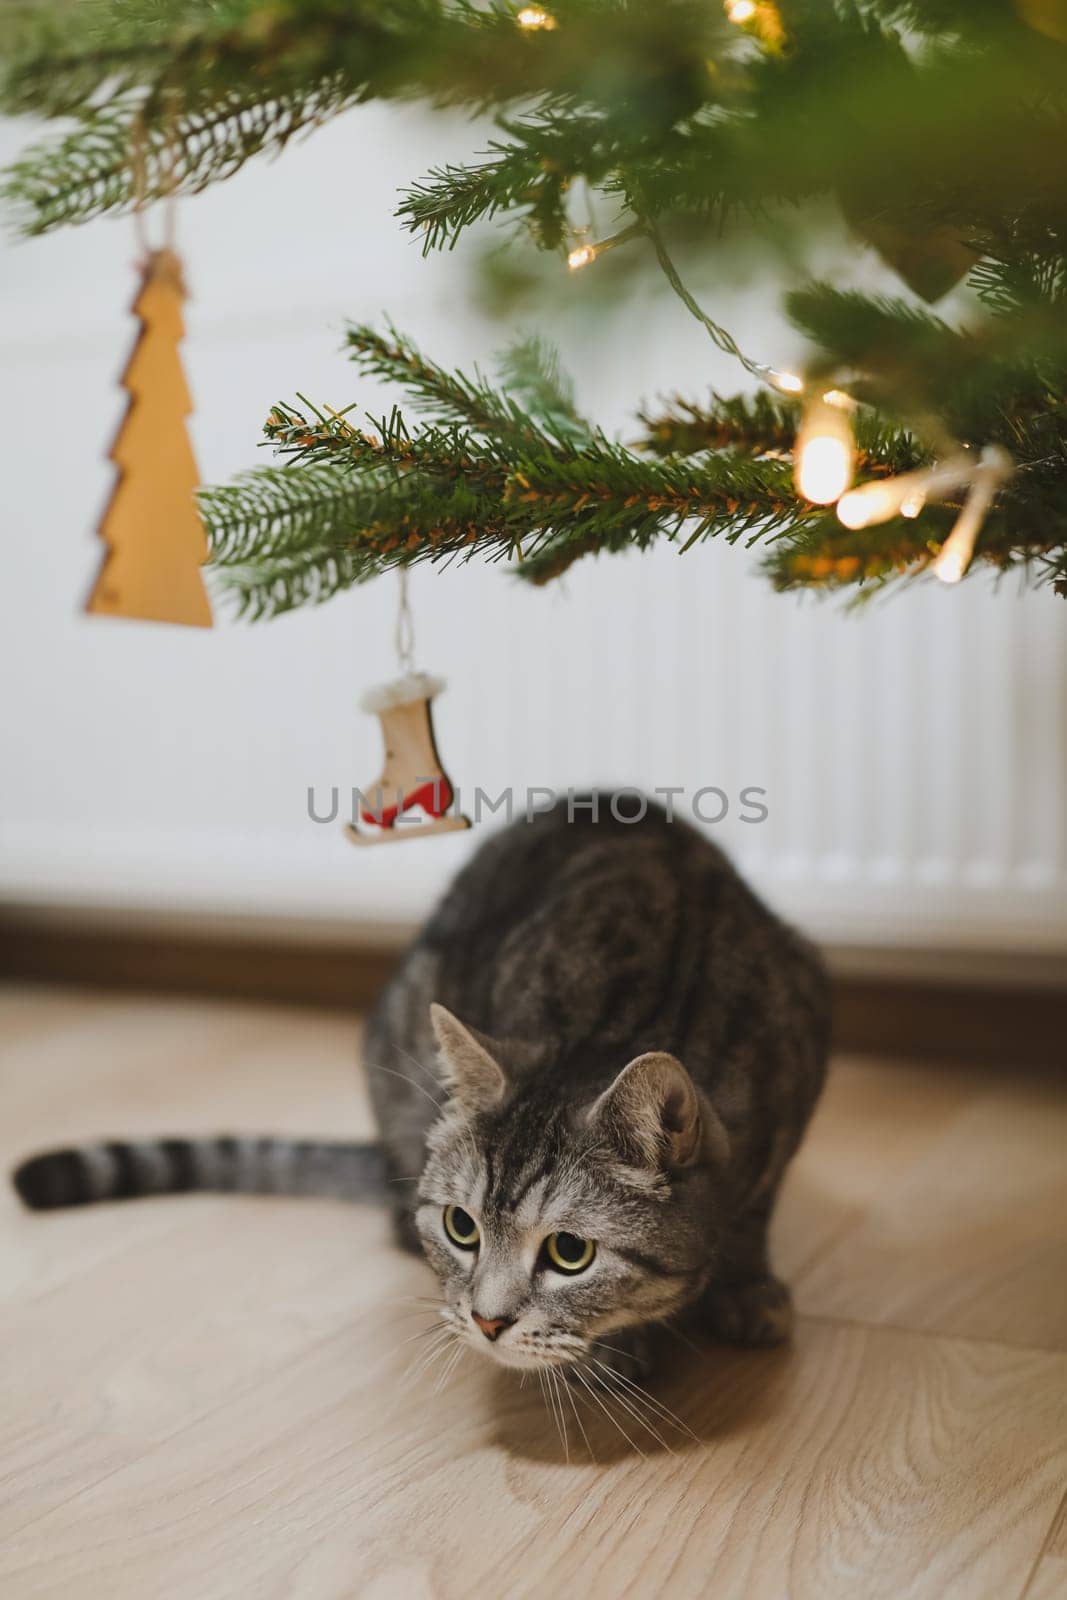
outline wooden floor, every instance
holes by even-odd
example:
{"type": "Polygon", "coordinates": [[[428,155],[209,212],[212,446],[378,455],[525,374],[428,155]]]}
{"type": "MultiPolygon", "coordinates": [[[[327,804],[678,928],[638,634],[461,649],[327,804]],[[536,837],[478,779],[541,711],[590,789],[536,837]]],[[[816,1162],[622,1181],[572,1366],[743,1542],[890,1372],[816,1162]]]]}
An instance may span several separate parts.
{"type": "MultiPolygon", "coordinates": [[[[391,1249],[383,1216],[312,1202],[196,1197],[33,1217],[0,1196],[0,1595],[88,1600],[373,1600],[560,1595],[778,1600],[1052,1600],[1067,1590],[1067,1081],[998,1071],[841,1059],[782,1206],[776,1251],[802,1310],[795,1346],[772,1354],[678,1348],[660,1397],[697,1437],[663,1428],[664,1447],[622,1415],[640,1454],[602,1419],[583,1417],[595,1461],[569,1416],[569,1460],[537,1390],[467,1354],[447,1382],[417,1370],[429,1272],[391,1249]]],[[[335,1014],[11,989],[0,998],[0,1160],[54,1140],[129,1132],[229,1129],[360,1133],[369,1125],[353,1067],[357,1030],[335,1014]]]]}

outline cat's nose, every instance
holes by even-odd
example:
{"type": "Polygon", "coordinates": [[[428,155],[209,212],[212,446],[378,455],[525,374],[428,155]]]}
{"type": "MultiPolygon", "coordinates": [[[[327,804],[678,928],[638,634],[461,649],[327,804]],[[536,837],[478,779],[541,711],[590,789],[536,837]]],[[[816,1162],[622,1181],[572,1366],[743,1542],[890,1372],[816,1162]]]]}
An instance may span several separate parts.
{"type": "Polygon", "coordinates": [[[514,1324],[515,1319],[502,1317],[494,1318],[486,1318],[476,1311],[472,1309],[471,1314],[472,1319],[486,1338],[494,1342],[503,1331],[514,1324]]]}

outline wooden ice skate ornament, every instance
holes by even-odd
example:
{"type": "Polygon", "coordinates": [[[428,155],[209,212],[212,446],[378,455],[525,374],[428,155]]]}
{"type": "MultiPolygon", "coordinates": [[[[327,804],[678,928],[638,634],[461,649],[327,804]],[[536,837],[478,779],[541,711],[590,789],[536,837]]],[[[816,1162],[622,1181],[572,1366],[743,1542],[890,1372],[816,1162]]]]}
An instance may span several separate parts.
{"type": "Polygon", "coordinates": [[[380,717],[385,751],[381,776],[361,794],[360,823],[350,822],[345,829],[352,843],[362,846],[417,839],[440,833],[465,830],[471,825],[468,818],[448,811],[454,800],[454,789],[444,770],[435,742],[431,702],[444,686],[444,681],[421,672],[407,671],[403,676],[369,691],[360,702],[363,709],[380,717]],[[418,807],[428,820],[418,821],[407,814],[418,807]]]}

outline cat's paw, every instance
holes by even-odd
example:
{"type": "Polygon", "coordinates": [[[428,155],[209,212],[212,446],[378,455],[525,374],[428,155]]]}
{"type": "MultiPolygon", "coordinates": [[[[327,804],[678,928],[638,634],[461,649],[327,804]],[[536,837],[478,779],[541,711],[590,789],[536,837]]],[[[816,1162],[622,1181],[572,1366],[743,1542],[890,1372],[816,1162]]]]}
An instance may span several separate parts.
{"type": "Polygon", "coordinates": [[[711,1337],[725,1343],[754,1348],[767,1348],[782,1344],[790,1338],[793,1326],[793,1307],[790,1291],[784,1283],[771,1275],[748,1283],[714,1286],[707,1290],[700,1304],[700,1322],[711,1337]]]}

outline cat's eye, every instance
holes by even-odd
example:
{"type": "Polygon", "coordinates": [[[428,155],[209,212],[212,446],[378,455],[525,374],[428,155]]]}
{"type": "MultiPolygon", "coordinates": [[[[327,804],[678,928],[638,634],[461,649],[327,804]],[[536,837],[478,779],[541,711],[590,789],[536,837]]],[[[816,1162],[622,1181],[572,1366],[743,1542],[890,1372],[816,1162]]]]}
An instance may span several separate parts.
{"type": "Polygon", "coordinates": [[[444,1208],[443,1223],[446,1234],[453,1243],[465,1250],[473,1250],[477,1248],[480,1238],[480,1231],[477,1224],[467,1211],[456,1205],[449,1205],[444,1208]]]}
{"type": "Polygon", "coordinates": [[[544,1252],[550,1266],[559,1272],[566,1274],[580,1273],[590,1266],[595,1256],[596,1247],[594,1242],[567,1232],[557,1232],[548,1236],[544,1243],[544,1252]]]}

